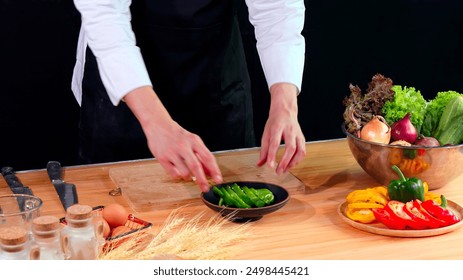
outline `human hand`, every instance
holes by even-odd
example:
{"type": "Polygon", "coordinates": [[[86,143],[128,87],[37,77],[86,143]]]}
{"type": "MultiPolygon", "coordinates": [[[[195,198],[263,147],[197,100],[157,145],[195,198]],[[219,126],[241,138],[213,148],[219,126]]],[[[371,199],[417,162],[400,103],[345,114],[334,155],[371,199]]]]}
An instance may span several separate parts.
{"type": "Polygon", "coordinates": [[[205,145],[199,136],[186,130],[172,119],[151,87],[145,87],[137,89],[126,95],[125,100],[127,104],[140,122],[146,137],[149,149],[163,167],[172,177],[177,179],[181,178],[189,182],[194,177],[202,192],[208,192],[210,185],[207,178],[209,176],[217,183],[221,183],[223,179],[219,168],[215,158],[205,145]]]}
{"type": "Polygon", "coordinates": [[[276,169],[276,173],[280,175],[286,172],[306,157],[305,138],[303,134],[297,118],[298,109],[297,104],[297,89],[294,85],[286,83],[273,84],[270,89],[271,101],[269,117],[266,123],[261,141],[261,150],[259,159],[257,165],[261,166],[266,163],[271,169],[276,169]],[[277,153],[282,140],[285,145],[284,152],[278,164],[277,162],[277,153]]]}
{"type": "Polygon", "coordinates": [[[199,136],[189,132],[180,126],[176,122],[173,122],[160,129],[159,125],[153,128],[153,133],[147,132],[148,146],[153,154],[168,173],[174,178],[181,178],[187,181],[194,179],[202,191],[208,192],[210,185],[206,177],[211,176],[216,183],[221,183],[222,177],[215,158],[209,150],[208,150],[199,136]]]}

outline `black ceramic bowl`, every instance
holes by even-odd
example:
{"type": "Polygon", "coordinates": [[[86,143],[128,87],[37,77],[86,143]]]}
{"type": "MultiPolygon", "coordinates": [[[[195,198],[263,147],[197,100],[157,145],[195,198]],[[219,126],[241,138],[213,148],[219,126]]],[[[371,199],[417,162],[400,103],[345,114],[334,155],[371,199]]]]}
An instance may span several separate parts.
{"type": "Polygon", "coordinates": [[[260,219],[265,215],[276,211],[285,205],[289,200],[289,194],[287,190],[280,186],[268,183],[262,182],[240,181],[235,182],[228,182],[215,185],[219,188],[236,183],[240,186],[245,186],[258,189],[261,188],[268,188],[274,195],[274,202],[270,205],[262,207],[250,208],[236,208],[221,206],[218,205],[220,197],[213,192],[212,188],[207,192],[201,194],[201,198],[205,205],[214,210],[220,213],[225,217],[235,222],[240,222],[255,221],[260,219]]]}

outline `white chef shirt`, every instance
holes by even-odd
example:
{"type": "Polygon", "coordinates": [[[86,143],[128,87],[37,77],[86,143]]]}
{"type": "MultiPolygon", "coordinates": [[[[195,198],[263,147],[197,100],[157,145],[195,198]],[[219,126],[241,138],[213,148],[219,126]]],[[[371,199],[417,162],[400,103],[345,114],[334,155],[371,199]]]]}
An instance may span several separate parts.
{"type": "MultiPolygon", "coordinates": [[[[82,82],[84,71],[86,46],[89,45],[96,57],[101,78],[111,101],[114,105],[118,105],[120,101],[127,93],[141,86],[152,86],[148,73],[139,48],[136,45],[136,39],[130,23],[131,17],[130,10],[131,0],[74,0],[74,4],[81,14],[82,23],[79,35],[75,65],[72,80],[72,90],[80,106],[82,98],[82,82]]],[[[257,42],[257,48],[267,82],[269,88],[273,83],[284,82],[292,83],[301,89],[305,50],[305,40],[301,34],[304,23],[305,6],[303,0],[245,0],[249,10],[249,20],[254,25],[257,42]]]]}

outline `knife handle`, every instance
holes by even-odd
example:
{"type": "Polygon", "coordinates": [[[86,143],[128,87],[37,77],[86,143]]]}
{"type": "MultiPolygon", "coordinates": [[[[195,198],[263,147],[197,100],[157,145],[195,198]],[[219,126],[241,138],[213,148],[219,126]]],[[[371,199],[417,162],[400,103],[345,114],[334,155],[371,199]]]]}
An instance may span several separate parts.
{"type": "Polygon", "coordinates": [[[61,171],[61,166],[60,162],[56,161],[49,161],[47,165],[47,170],[50,180],[61,180],[61,175],[62,169],[61,171]]]}
{"type": "Polygon", "coordinates": [[[10,188],[23,187],[22,183],[19,180],[15,174],[12,167],[3,167],[1,170],[1,172],[5,180],[10,187],[10,188]]]}

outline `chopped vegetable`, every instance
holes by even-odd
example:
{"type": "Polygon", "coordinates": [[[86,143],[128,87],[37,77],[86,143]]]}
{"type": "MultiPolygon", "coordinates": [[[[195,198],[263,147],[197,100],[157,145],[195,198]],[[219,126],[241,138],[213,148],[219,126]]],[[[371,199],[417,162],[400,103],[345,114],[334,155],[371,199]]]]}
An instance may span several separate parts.
{"type": "MultiPolygon", "coordinates": [[[[375,189],[365,189],[361,190],[356,190],[351,192],[347,195],[346,200],[348,204],[363,202],[378,204],[378,205],[383,206],[388,203],[387,202],[387,196],[382,193],[378,190],[377,192],[375,189]]],[[[375,207],[370,207],[373,208],[377,208],[375,207]]]]}
{"type": "Polygon", "coordinates": [[[422,201],[415,199],[417,200],[415,200],[411,202],[423,215],[429,222],[428,227],[431,228],[437,228],[442,227],[450,225],[449,224],[442,220],[429,213],[426,209],[422,207],[422,201]]]}
{"type": "Polygon", "coordinates": [[[255,194],[251,189],[246,186],[243,186],[242,188],[245,193],[251,200],[256,207],[261,207],[265,206],[265,202],[262,200],[257,196],[255,194]]]}
{"type": "Polygon", "coordinates": [[[389,212],[384,209],[386,208],[378,208],[376,209],[372,209],[373,214],[377,221],[381,222],[383,224],[387,227],[393,229],[404,229],[406,225],[403,221],[404,220],[399,219],[395,216],[392,216],[389,212]]]}
{"type": "Polygon", "coordinates": [[[397,165],[403,172],[404,174],[408,174],[409,176],[413,174],[418,174],[423,172],[429,168],[430,166],[423,158],[419,157],[416,157],[412,159],[408,158],[402,158],[400,161],[397,165]]]}
{"type": "Polygon", "coordinates": [[[429,200],[433,200],[442,207],[445,208],[447,207],[447,201],[444,195],[435,193],[433,192],[426,192],[424,201],[429,200]]]}
{"type": "Polygon", "coordinates": [[[386,213],[378,213],[383,215],[378,220],[384,224],[388,227],[392,229],[396,229],[401,230],[406,228],[412,221],[411,217],[406,214],[403,209],[404,209],[405,203],[399,201],[391,200],[386,205],[383,209],[384,209],[386,213]]]}
{"type": "Polygon", "coordinates": [[[424,120],[424,116],[426,111],[427,102],[426,101],[419,90],[417,90],[413,87],[403,87],[399,85],[395,85],[391,88],[394,92],[394,96],[393,100],[387,101],[382,108],[382,113],[384,117],[390,125],[401,119],[405,117],[408,112],[411,116],[410,120],[419,133],[424,120]]]}
{"type": "Polygon", "coordinates": [[[235,183],[234,184],[221,187],[214,186],[211,190],[220,197],[219,201],[219,205],[222,206],[242,208],[262,207],[273,203],[275,199],[274,195],[269,189],[265,188],[261,188],[257,189],[244,186],[242,187],[235,183]]]}
{"type": "Polygon", "coordinates": [[[374,209],[383,208],[387,203],[387,189],[383,186],[377,186],[377,187],[351,191],[346,197],[347,205],[345,213],[346,213],[346,216],[352,220],[363,223],[370,223],[376,220],[372,210],[374,209]]]}
{"type": "Polygon", "coordinates": [[[424,214],[426,213],[420,209],[419,205],[415,205],[414,201],[410,201],[404,204],[404,212],[411,217],[411,220],[408,225],[411,229],[421,229],[436,228],[440,227],[440,223],[433,218],[434,217],[428,217],[430,216],[424,214]]]}
{"type": "Polygon", "coordinates": [[[361,209],[355,208],[347,208],[346,211],[346,216],[350,219],[358,222],[365,223],[370,223],[374,221],[375,221],[375,217],[373,213],[372,209],[364,208],[359,208],[361,209]]]}
{"type": "Polygon", "coordinates": [[[433,200],[428,200],[421,203],[421,207],[423,208],[429,213],[435,217],[446,222],[447,225],[451,225],[456,223],[460,221],[460,218],[455,215],[451,210],[443,208],[433,200]]]}

